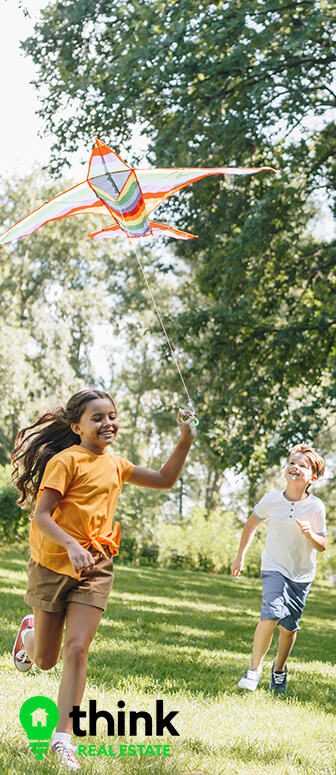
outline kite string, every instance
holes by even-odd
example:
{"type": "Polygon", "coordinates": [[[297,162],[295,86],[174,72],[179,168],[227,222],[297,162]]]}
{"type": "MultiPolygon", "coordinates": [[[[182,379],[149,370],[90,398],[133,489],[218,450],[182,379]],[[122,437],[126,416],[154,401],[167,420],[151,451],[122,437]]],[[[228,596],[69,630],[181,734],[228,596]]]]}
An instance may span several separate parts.
{"type": "Polygon", "coordinates": [[[194,406],[181,371],[176,355],[164,324],[163,320],[151,289],[140,257],[137,250],[136,246],[133,241],[131,237],[128,237],[134,249],[140,269],[152,302],[166,340],[174,363],[176,367],[183,386],[185,392],[188,399],[188,403],[191,409],[194,411],[194,406]]]}

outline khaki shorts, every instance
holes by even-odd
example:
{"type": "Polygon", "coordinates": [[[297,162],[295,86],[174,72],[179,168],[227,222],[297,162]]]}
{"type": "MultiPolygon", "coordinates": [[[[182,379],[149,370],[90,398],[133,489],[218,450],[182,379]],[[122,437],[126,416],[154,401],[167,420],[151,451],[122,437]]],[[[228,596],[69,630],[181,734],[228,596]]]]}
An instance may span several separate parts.
{"type": "Polygon", "coordinates": [[[29,605],[48,612],[58,612],[64,610],[69,602],[75,602],[97,607],[105,611],[108,599],[112,586],[114,577],[113,568],[113,558],[108,547],[104,547],[107,557],[91,547],[89,551],[96,560],[94,568],[90,571],[83,571],[79,580],[66,575],[55,572],[37,563],[31,558],[28,563],[27,570],[28,581],[26,594],[23,600],[29,605]]]}

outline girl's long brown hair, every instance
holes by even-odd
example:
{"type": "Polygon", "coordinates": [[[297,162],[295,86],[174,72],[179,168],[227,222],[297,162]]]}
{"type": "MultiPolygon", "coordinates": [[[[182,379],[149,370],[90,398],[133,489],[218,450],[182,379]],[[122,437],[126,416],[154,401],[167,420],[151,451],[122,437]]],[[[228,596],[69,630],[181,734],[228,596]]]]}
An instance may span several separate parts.
{"type": "Polygon", "coordinates": [[[18,434],[11,457],[14,469],[12,475],[13,482],[20,492],[20,496],[17,503],[21,505],[35,502],[47,462],[57,453],[75,444],[80,444],[80,436],[74,433],[71,428],[71,424],[79,422],[80,418],[85,410],[87,404],[91,401],[98,398],[108,398],[114,406],[114,402],[106,392],[94,389],[85,389],[73,395],[67,403],[65,408],[60,406],[45,413],[36,419],[33,424],[21,430],[18,434]]]}

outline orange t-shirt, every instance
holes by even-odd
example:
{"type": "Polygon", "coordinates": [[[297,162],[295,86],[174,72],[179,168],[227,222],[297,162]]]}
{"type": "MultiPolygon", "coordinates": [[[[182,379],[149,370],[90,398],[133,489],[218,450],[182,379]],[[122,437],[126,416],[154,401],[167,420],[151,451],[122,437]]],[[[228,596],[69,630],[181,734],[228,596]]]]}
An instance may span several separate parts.
{"type": "MultiPolygon", "coordinates": [[[[112,529],[113,518],[123,483],[129,479],[133,471],[133,464],[126,459],[106,453],[99,455],[93,453],[79,445],[74,445],[54,455],[47,463],[41,483],[37,499],[37,504],[44,488],[51,488],[60,492],[62,497],[52,517],[63,530],[73,537],[87,550],[91,546],[103,552],[103,545],[108,546],[112,555],[118,554],[120,539],[120,524],[115,522],[112,529]]],[[[65,548],[45,537],[36,527],[33,519],[31,525],[30,538],[32,559],[43,566],[59,573],[79,579],[80,574],[75,571],[65,548]]]]}

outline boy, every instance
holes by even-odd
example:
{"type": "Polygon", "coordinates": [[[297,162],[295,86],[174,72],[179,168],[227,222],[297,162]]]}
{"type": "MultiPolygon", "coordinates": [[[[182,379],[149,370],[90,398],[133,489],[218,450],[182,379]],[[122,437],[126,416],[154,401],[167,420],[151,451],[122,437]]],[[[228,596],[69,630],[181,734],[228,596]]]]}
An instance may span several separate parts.
{"type": "Polygon", "coordinates": [[[269,518],[265,548],[262,554],[261,573],[263,582],[262,608],[259,622],[255,632],[251,664],[238,683],[239,688],[255,691],[261,676],[262,662],[271,644],[276,625],[279,625],[278,652],[272,668],[270,691],[285,692],[287,687],[287,671],[286,662],[294,643],[306,600],[315,575],[316,551],[323,552],[327,546],[327,537],[324,503],[308,491],[309,486],[324,473],[324,461],[314,449],[301,443],[291,450],[285,470],[287,486],[285,491],[274,491],[265,495],[259,502],[244,527],[237,556],[231,566],[232,575],[238,577],[243,569],[245,555],[261,521],[269,518]]]}

